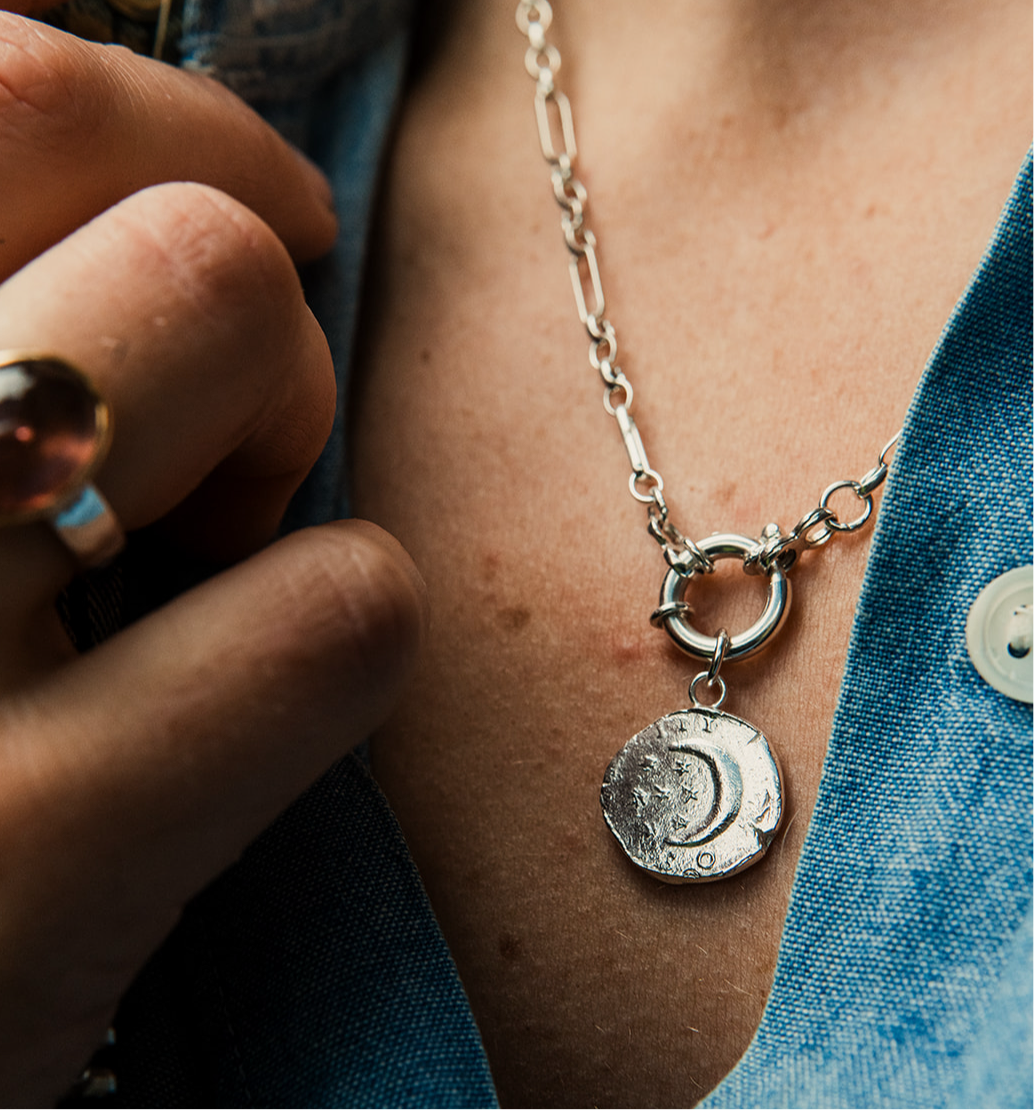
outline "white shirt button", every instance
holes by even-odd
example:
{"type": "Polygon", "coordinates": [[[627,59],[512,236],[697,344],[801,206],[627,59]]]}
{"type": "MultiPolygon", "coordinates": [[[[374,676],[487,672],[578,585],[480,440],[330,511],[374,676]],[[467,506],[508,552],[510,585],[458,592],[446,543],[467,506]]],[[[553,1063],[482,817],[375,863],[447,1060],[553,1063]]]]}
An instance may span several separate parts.
{"type": "Polygon", "coordinates": [[[966,627],[967,648],[971,661],[981,677],[995,689],[1011,698],[1029,703],[1034,702],[1034,655],[1032,629],[1034,622],[1034,567],[1020,567],[1007,572],[991,581],[979,594],[970,610],[966,627]]]}

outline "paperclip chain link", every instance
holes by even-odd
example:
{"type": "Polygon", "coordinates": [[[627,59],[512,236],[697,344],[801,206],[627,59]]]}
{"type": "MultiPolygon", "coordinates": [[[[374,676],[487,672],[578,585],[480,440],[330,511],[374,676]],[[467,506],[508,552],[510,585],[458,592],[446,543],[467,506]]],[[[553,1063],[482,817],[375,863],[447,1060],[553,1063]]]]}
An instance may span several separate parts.
{"type": "MultiPolygon", "coordinates": [[[[520,0],[516,12],[517,27],[528,39],[524,65],[536,84],[534,106],[541,152],[548,164],[554,196],[561,210],[561,229],[570,254],[569,269],[577,313],[589,337],[589,361],[604,382],[604,406],[617,424],[630,464],[629,489],[632,496],[648,507],[648,531],[662,548],[667,564],[685,576],[713,571],[713,560],[671,521],[662,475],[652,467],[632,413],[633,386],[617,363],[618,342],[615,327],[606,315],[606,300],[599,264],[596,235],[585,225],[589,191],[573,171],[577,152],[571,103],[555,82],[562,60],[558,48],[545,37],[553,18],[548,0],[520,0]]],[[[822,546],[838,534],[856,531],[868,521],[873,508],[873,495],[888,475],[888,455],[898,439],[898,432],[881,451],[876,466],[859,480],[838,480],[821,494],[817,508],[810,510],[787,535],[772,523],[765,528],[754,550],[744,557],[744,570],[751,574],[768,574],[775,566],[787,573],[803,551],[822,546]],[[857,518],[843,522],[828,502],[840,489],[850,489],[863,505],[857,518]]]]}

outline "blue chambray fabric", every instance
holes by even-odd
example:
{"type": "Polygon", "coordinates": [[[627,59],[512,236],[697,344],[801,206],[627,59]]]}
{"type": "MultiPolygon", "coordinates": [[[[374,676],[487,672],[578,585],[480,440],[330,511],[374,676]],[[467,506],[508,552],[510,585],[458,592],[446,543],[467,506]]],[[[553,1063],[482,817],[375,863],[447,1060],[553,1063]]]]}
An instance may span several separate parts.
{"type": "Polygon", "coordinates": [[[709,1107],[1031,1107],[1031,708],[991,689],[969,663],[965,641],[966,616],[979,591],[995,576],[1031,562],[1031,165],[1028,157],[990,249],[929,362],[906,422],[879,515],[818,799],[798,869],[772,993],[757,1035],[735,1072],[701,1105],[709,1107]]]}
{"type": "MultiPolygon", "coordinates": [[[[1030,561],[1029,162],[997,240],[941,341],[914,402],[881,509],[820,794],[799,869],[772,994],[757,1036],[737,1070],[703,1103],[707,1106],[1030,1106],[1030,711],[987,688],[966,660],[963,629],[971,600],[995,574],[1030,561]]],[[[127,1106],[495,1106],[491,1078],[461,986],[393,816],[360,757],[340,762],[189,907],[181,924],[129,992],[119,1015],[119,1104],[127,1106]]],[[[333,179],[343,230],[333,256],[306,274],[309,296],[336,353],[344,402],[377,169],[402,75],[405,5],[343,0],[187,0],[187,64],[214,72],[323,163],[333,179]]],[[[347,507],[343,410],[327,452],[289,514],[291,527],[344,514],[347,507]]]]}
{"type": "Polygon", "coordinates": [[[394,818],[358,758],[342,761],[254,843],[240,861],[190,904],[175,932],[147,966],[124,999],[117,1018],[118,1043],[114,1063],[120,1084],[114,1106],[473,1107],[496,1105],[491,1080],[466,1000],[394,818]]]}
{"type": "MultiPolygon", "coordinates": [[[[314,98],[321,98],[353,67],[369,69],[368,64],[376,49],[391,41],[404,41],[413,0],[186,0],[180,49],[184,68],[209,72],[246,101],[277,116],[278,125],[291,116],[302,119],[314,110],[314,98]]],[[[394,98],[392,71],[384,69],[377,81],[389,104],[394,98]]],[[[355,80],[344,83],[358,89],[355,80]]]]}

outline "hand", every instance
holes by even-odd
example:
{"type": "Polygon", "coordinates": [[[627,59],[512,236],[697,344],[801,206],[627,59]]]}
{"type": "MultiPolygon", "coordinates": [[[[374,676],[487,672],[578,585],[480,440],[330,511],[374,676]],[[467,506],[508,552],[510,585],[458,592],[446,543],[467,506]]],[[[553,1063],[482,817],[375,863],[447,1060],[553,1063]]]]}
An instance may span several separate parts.
{"type": "MultiPolygon", "coordinates": [[[[122,990],[176,920],[181,906],[326,766],[372,729],[387,712],[412,660],[422,625],[422,589],[412,566],[393,540],[355,521],[312,529],[272,544],[81,657],[71,651],[54,614],[53,599],[76,570],[68,553],[44,523],[8,528],[0,533],[0,1093],[5,1106],[53,1103],[100,1040],[122,990]]],[[[305,305],[293,264],[326,250],[336,230],[324,181],[233,97],[210,82],[112,49],[85,44],[16,17],[0,13],[0,310],[0,349],[27,346],[56,353],[85,369],[112,405],[116,422],[112,451],[96,481],[129,530],[167,517],[190,543],[215,556],[241,556],[262,547],[327,434],[334,403],[332,370],[323,337],[305,305]]]]}

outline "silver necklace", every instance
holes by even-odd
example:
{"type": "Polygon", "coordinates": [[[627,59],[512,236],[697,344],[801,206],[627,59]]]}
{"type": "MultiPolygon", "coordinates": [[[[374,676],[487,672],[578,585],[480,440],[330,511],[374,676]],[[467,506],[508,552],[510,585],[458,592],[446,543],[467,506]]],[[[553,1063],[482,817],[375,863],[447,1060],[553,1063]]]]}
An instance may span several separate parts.
{"type": "Polygon", "coordinates": [[[545,38],[553,16],[549,2],[520,0],[516,14],[517,26],[529,41],[524,65],[536,84],[534,106],[541,151],[547,162],[569,256],[569,268],[578,315],[589,336],[589,361],[605,383],[604,406],[616,422],[630,463],[629,491],[646,508],[648,532],[662,549],[667,568],[651,623],[664,630],[682,651],[707,664],[689,683],[690,706],[653,722],[629,740],[608,766],[600,792],[604,818],[629,858],[646,871],[668,882],[708,881],[734,875],[762,857],[779,827],[783,809],[781,773],[766,738],[755,726],[722,710],[728,690],[720,671],[724,663],[748,658],[765,647],[784,622],[791,596],[789,574],[801,554],[866,525],[873,511],[873,495],[888,475],[888,456],[898,438],[896,434],[881,451],[876,465],[859,480],[840,480],[827,487],[816,506],[786,534],[775,523],[765,526],[758,540],[732,533],[717,533],[697,542],[682,533],[671,519],[661,474],[651,467],[632,413],[633,385],[617,365],[616,330],[607,317],[595,236],[585,223],[588,190],[573,172],[576,149],[571,103],[555,82],[562,61],[558,49],[545,38]],[[745,574],[767,576],[768,598],[761,616],[746,630],[730,636],[724,628],[709,637],[692,626],[687,590],[713,571],[716,560],[740,558],[745,574]],[[861,505],[857,518],[843,522],[829,503],[840,490],[851,490],[861,505]]]}

